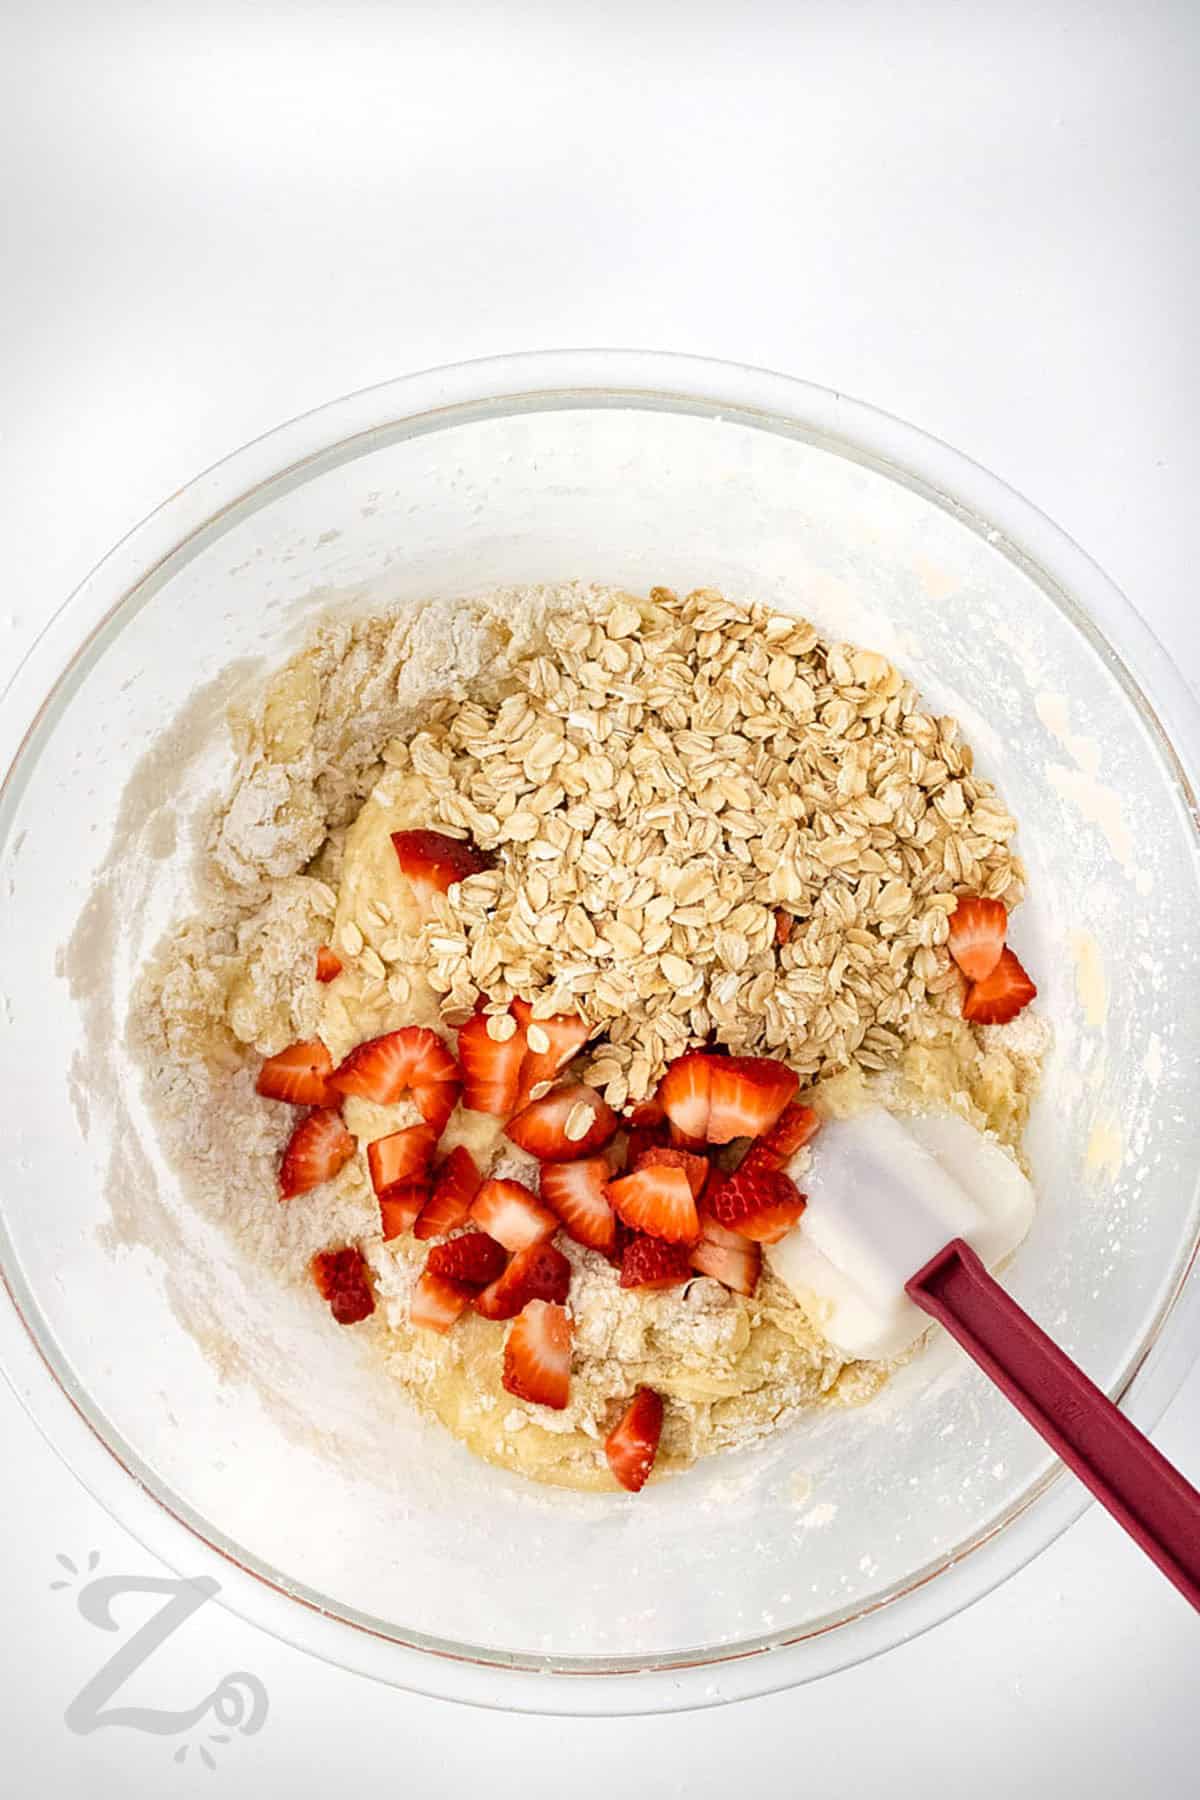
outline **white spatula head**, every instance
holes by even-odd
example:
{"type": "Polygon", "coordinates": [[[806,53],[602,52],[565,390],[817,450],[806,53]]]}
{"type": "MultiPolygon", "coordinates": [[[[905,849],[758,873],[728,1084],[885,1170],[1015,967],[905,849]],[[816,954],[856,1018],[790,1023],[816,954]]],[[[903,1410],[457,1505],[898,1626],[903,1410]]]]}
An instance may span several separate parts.
{"type": "Polygon", "coordinates": [[[811,1147],[811,1166],[794,1176],[808,1196],[808,1207],[796,1229],[764,1252],[773,1271],[790,1288],[834,1347],[854,1358],[889,1359],[910,1346],[929,1327],[929,1318],[906,1297],[905,1282],[952,1238],[963,1238],[990,1268],[1004,1260],[1026,1235],[1034,1212],[1034,1191],[1013,1158],[1000,1145],[954,1114],[929,1114],[900,1118],[878,1108],[825,1125],[811,1147]]]}

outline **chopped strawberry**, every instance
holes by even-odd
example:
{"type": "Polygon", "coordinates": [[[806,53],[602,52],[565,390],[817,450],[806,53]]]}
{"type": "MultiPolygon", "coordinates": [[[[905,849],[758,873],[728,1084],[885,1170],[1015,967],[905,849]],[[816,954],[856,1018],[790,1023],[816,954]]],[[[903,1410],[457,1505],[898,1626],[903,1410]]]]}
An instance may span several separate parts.
{"type": "Polygon", "coordinates": [[[433,1273],[427,1268],[419,1278],[412,1295],[409,1317],[412,1325],[444,1333],[448,1331],[469,1303],[470,1291],[466,1286],[433,1273]]]}
{"type": "Polygon", "coordinates": [[[372,1184],[377,1195],[403,1182],[422,1177],[430,1166],[438,1139],[438,1132],[430,1125],[422,1124],[408,1127],[373,1141],[368,1145],[367,1158],[372,1184]]]}
{"type": "Polygon", "coordinates": [[[1008,1022],[1036,997],[1037,989],[1013,951],[1005,947],[994,970],[986,979],[974,982],[969,988],[962,1004],[963,1017],[977,1024],[1002,1024],[1008,1022]]]}
{"type": "Polygon", "coordinates": [[[412,885],[419,905],[427,912],[432,894],[446,892],[453,885],[491,866],[494,859],[468,843],[431,830],[412,830],[392,833],[392,842],[402,872],[412,885]]]}
{"type": "Polygon", "coordinates": [[[706,1197],[707,1208],[718,1223],[758,1243],[770,1243],[780,1240],[795,1224],[805,1209],[805,1199],[789,1178],[777,1168],[747,1167],[745,1160],[738,1169],[713,1186],[706,1197]]]}
{"type": "Polygon", "coordinates": [[[508,1250],[514,1252],[549,1239],[558,1227],[558,1216],[540,1203],[531,1190],[522,1183],[513,1179],[491,1178],[482,1184],[470,1208],[470,1219],[482,1230],[494,1238],[508,1250]]]}
{"type": "Polygon", "coordinates": [[[655,1463],[663,1422],[663,1401],[651,1388],[643,1387],[638,1389],[629,1405],[605,1441],[605,1453],[614,1477],[623,1488],[635,1493],[642,1489],[655,1463]]]}
{"type": "Polygon", "coordinates": [[[612,1172],[607,1157],[599,1156],[569,1162],[544,1164],[540,1173],[540,1195],[561,1221],[571,1237],[583,1244],[606,1254],[612,1249],[615,1241],[616,1220],[605,1189],[612,1172]]]}
{"type": "Polygon", "coordinates": [[[1007,929],[1007,910],[1001,901],[983,896],[959,896],[954,913],[950,916],[948,946],[953,959],[970,981],[977,982],[986,979],[995,969],[1005,945],[1007,929]]]}
{"type": "Polygon", "coordinates": [[[354,1245],[335,1250],[317,1253],[310,1259],[310,1272],[321,1295],[329,1303],[334,1319],[344,1325],[359,1322],[374,1312],[374,1299],[368,1276],[366,1263],[361,1251],[354,1245]]]}
{"type": "Polygon", "coordinates": [[[463,1076],[463,1104],[470,1109],[507,1118],[518,1108],[521,1085],[521,1071],[527,1055],[524,1033],[509,1015],[491,1016],[476,1012],[461,1029],[458,1041],[458,1054],[463,1076]],[[504,1031],[512,1027],[511,1035],[501,1040],[492,1035],[492,1030],[504,1031]]]}
{"type": "Polygon", "coordinates": [[[483,1231],[471,1231],[442,1244],[434,1245],[427,1258],[426,1267],[430,1272],[446,1279],[454,1280],[472,1288],[483,1288],[496,1280],[504,1271],[509,1258],[503,1246],[483,1231]]]}
{"type": "Polygon", "coordinates": [[[520,1147],[543,1161],[573,1160],[591,1155],[606,1144],[617,1129],[618,1117],[595,1090],[581,1083],[568,1083],[531,1103],[510,1120],[505,1129],[508,1137],[520,1147]]]}
{"type": "Polygon", "coordinates": [[[760,1245],[735,1233],[722,1231],[723,1238],[730,1241],[720,1241],[705,1232],[690,1253],[691,1269],[717,1280],[727,1287],[748,1297],[754,1295],[761,1270],[762,1254],[760,1245]]]}
{"type": "Polygon", "coordinates": [[[256,1091],[262,1096],[296,1105],[323,1107],[337,1104],[336,1095],[331,1092],[328,1084],[333,1072],[332,1059],[324,1044],[315,1039],[296,1043],[264,1061],[257,1076],[256,1091]]]}
{"type": "Polygon", "coordinates": [[[329,945],[318,946],[316,957],[316,978],[319,983],[328,983],[337,977],[342,971],[343,965],[340,959],[329,945]]]}
{"type": "Polygon", "coordinates": [[[691,1250],[687,1244],[666,1242],[659,1238],[639,1234],[626,1246],[621,1261],[619,1283],[624,1288],[641,1287],[663,1289],[685,1282],[691,1275],[691,1250]]]}
{"type": "Polygon", "coordinates": [[[535,1020],[530,1004],[518,998],[512,1002],[512,1010],[527,1046],[527,1052],[521,1074],[518,1106],[524,1106],[531,1097],[533,1088],[546,1081],[552,1081],[582,1048],[589,1035],[589,1028],[583,1019],[573,1014],[559,1014],[535,1020]]]}
{"type": "Polygon", "coordinates": [[[399,1182],[379,1195],[379,1203],[382,1234],[386,1241],[405,1234],[414,1227],[415,1223],[429,1202],[431,1190],[428,1176],[417,1179],[399,1182]]]}
{"type": "Polygon", "coordinates": [[[490,1320],[503,1320],[514,1317],[534,1298],[561,1304],[566,1300],[571,1280],[571,1266],[564,1254],[552,1244],[543,1241],[515,1253],[504,1272],[473,1298],[474,1309],[490,1320]]]}
{"type": "Polygon", "coordinates": [[[746,1176],[761,1172],[774,1172],[784,1168],[785,1159],[763,1142],[753,1142],[748,1148],[738,1164],[738,1169],[746,1176]]]}
{"type": "Polygon", "coordinates": [[[798,1088],[798,1078],[794,1071],[774,1059],[759,1057],[711,1057],[711,1105],[706,1134],[709,1144],[725,1144],[738,1137],[759,1137],[773,1127],[798,1088]]]}
{"type": "Polygon", "coordinates": [[[688,1138],[721,1145],[741,1136],[757,1137],[770,1130],[798,1087],[798,1077],[785,1065],[771,1058],[735,1057],[703,1052],[688,1052],[669,1067],[659,1087],[658,1096],[673,1126],[688,1138]]]}
{"type": "Polygon", "coordinates": [[[610,1202],[623,1220],[636,1230],[671,1242],[690,1243],[695,1241],[699,1233],[697,1210],[691,1184],[686,1173],[677,1167],[653,1165],[642,1167],[608,1184],[607,1193],[610,1202]]]}
{"type": "Polygon", "coordinates": [[[659,1085],[656,1098],[670,1122],[691,1139],[704,1143],[709,1118],[711,1090],[711,1058],[703,1051],[692,1051],[680,1057],[668,1067],[659,1085]]]}
{"type": "Polygon", "coordinates": [[[431,1197],[423,1209],[414,1227],[414,1236],[422,1241],[446,1235],[466,1221],[472,1202],[481,1184],[481,1176],[473,1158],[465,1146],[459,1145],[452,1149],[436,1175],[431,1197]]]}
{"type": "Polygon", "coordinates": [[[356,1140],[346,1129],[338,1112],[332,1109],[318,1109],[308,1114],[295,1128],[284,1151],[280,1171],[280,1199],[285,1200],[306,1192],[333,1178],[356,1152],[356,1140]]]}
{"type": "Polygon", "coordinates": [[[710,1165],[704,1157],[688,1151],[672,1147],[653,1146],[638,1152],[636,1156],[630,1156],[628,1167],[631,1171],[647,1166],[667,1166],[681,1169],[687,1177],[694,1197],[698,1200],[710,1174],[710,1165]]]}
{"type": "Polygon", "coordinates": [[[381,1104],[395,1104],[409,1092],[427,1124],[441,1132],[459,1096],[459,1069],[443,1038],[427,1027],[406,1027],[361,1044],[349,1054],[330,1078],[330,1086],[338,1093],[356,1095],[381,1104]]]}
{"type": "Polygon", "coordinates": [[[663,1108],[656,1097],[652,1097],[627,1110],[625,1116],[629,1124],[635,1129],[650,1129],[664,1124],[666,1116],[663,1108]]]}
{"type": "Polygon", "coordinates": [[[568,1403],[572,1331],[568,1315],[561,1305],[534,1298],[528,1303],[510,1327],[504,1350],[502,1382],[505,1389],[519,1398],[558,1410],[564,1409],[568,1403]]]}
{"type": "Polygon", "coordinates": [[[788,942],[792,933],[794,919],[792,915],[781,909],[776,909],[775,914],[775,940],[777,945],[782,946],[788,942]]]}
{"type": "Polygon", "coordinates": [[[793,1103],[786,1106],[779,1118],[760,1142],[763,1147],[785,1162],[814,1137],[820,1127],[820,1117],[811,1107],[793,1103]]]}

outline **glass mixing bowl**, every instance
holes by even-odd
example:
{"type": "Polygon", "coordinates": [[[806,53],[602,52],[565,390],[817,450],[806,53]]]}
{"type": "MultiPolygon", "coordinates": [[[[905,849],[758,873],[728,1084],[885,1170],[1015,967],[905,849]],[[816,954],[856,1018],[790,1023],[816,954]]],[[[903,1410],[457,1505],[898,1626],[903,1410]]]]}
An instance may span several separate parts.
{"type": "Polygon", "coordinates": [[[230,1608],[311,1652],[402,1686],[485,1704],[558,1712],[650,1711],[726,1700],[817,1677],[913,1636],[1008,1577],[1072,1521],[1086,1502],[1034,1435],[943,1338],[910,1364],[868,1408],[827,1413],[633,1497],[558,1494],[481,1465],[363,1366],[352,1335],[320,1330],[309,1297],[277,1288],[183,1202],[146,1119],[123,1032],[131,981],[144,955],[185,904],[198,815],[230,770],[222,717],[230,694],[286,657],[319,611],[578,576],[628,585],[714,586],[790,609],[897,658],[939,710],[954,711],[1018,817],[1032,883],[1015,932],[1057,1036],[1029,1140],[1041,1211],[1008,1276],[1013,1292],[1143,1427],[1153,1424],[1196,1349],[1200,1013],[1191,1001],[1200,908],[1193,784],[1200,761],[1196,709],[1168,660],[1101,572],[1035,510],[977,467],[908,427],[832,393],[766,373],[656,354],[585,352],[524,356],[420,374],[337,402],[260,439],[193,483],[119,545],[54,619],[9,687],[0,716],[1,1087],[6,1096],[0,1357],[36,1422],[98,1499],[170,1567],[216,1576],[230,1608]]]}

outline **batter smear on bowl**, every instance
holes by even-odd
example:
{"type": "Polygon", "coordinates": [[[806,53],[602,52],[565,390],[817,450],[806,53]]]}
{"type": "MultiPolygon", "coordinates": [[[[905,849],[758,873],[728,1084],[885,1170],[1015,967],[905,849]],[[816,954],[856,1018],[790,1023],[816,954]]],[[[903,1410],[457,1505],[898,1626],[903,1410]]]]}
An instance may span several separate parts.
{"type": "Polygon", "coordinates": [[[482,1457],[547,1483],[637,1491],[646,1480],[771,1431],[812,1405],[869,1399],[890,1365],[846,1359],[763,1253],[804,1226],[803,1170],[824,1119],[874,1106],[955,1113],[1017,1158],[1048,1032],[1025,1008],[1037,991],[1007,939],[1024,881],[1012,818],[950,718],[928,714],[910,682],[879,653],[823,639],[802,619],[735,604],[713,591],[632,593],[566,583],[328,623],[233,723],[238,770],[208,834],[198,915],[175,931],[141,981],[135,1022],[155,1106],[189,1189],[278,1277],[306,1284],[318,1328],[355,1334],[426,1410],[482,1457]]]}

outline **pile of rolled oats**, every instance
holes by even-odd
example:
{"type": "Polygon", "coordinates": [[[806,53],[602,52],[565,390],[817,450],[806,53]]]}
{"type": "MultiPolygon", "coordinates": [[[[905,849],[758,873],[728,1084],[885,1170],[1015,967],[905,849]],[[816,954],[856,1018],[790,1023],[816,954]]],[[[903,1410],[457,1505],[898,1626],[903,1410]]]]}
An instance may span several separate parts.
{"type": "Polygon", "coordinates": [[[519,663],[498,706],[442,704],[417,736],[388,745],[385,761],[420,773],[436,798],[432,825],[498,853],[496,864],[441,897],[425,934],[430,976],[449,1020],[466,1016],[481,992],[501,1011],[516,994],[533,1001],[536,1015],[577,1010],[595,1027],[589,1075],[614,1106],[646,1096],[670,1059],[712,1035],[734,1053],[780,1053],[809,1078],[855,1063],[881,1069],[930,1021],[958,1009],[959,981],[944,947],[957,893],[968,891],[1019,903],[1024,869],[1008,847],[1016,825],[990,783],[977,777],[955,720],[922,712],[916,691],[881,654],[821,639],[811,624],[701,590],[682,598],[659,587],[645,600],[610,597],[599,617],[555,616],[543,651],[519,663]]]}

